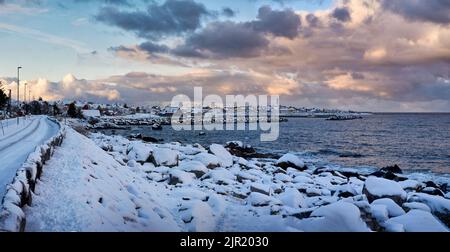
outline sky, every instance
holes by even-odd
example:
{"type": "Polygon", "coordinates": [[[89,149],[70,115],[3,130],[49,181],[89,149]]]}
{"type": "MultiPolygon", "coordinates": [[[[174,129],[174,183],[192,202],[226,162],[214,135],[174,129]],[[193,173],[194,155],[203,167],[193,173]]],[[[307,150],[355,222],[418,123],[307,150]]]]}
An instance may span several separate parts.
{"type": "Polygon", "coordinates": [[[21,80],[31,88],[32,96],[52,100],[71,99],[110,103],[151,104],[170,101],[177,94],[192,94],[194,86],[202,86],[205,94],[280,95],[282,104],[299,106],[347,109],[380,112],[450,112],[450,0],[273,0],[129,0],[0,0],[0,80],[15,92],[17,66],[21,66],[21,80]]]}

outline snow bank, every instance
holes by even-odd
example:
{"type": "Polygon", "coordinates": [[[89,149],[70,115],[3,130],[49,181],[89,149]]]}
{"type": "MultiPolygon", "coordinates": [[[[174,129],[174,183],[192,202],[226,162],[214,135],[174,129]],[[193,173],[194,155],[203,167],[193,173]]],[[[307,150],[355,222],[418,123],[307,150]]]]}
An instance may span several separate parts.
{"type": "Polygon", "coordinates": [[[38,146],[34,152],[30,154],[25,162],[17,172],[16,176],[11,184],[7,186],[7,191],[2,201],[0,216],[0,231],[8,231],[13,232],[24,231],[26,222],[26,218],[22,208],[31,204],[32,196],[35,191],[37,180],[41,177],[43,166],[47,161],[49,161],[54,152],[54,148],[61,145],[65,137],[66,130],[56,119],[48,118],[59,125],[60,129],[58,133],[41,146],[38,146]]]}

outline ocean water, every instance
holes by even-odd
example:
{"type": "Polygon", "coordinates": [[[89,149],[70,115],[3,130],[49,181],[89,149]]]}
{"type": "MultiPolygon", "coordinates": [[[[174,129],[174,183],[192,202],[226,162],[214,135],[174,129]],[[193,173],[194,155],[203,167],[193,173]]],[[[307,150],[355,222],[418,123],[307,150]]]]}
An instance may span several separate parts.
{"type": "Polygon", "coordinates": [[[280,123],[280,138],[274,142],[259,142],[261,131],[205,131],[206,135],[200,136],[198,131],[175,131],[169,126],[165,126],[162,131],[154,131],[148,127],[133,127],[129,130],[118,130],[114,133],[126,136],[132,133],[140,133],[160,139],[166,142],[177,141],[183,143],[199,143],[206,146],[212,143],[222,144],[232,140],[238,140],[256,147],[261,151],[278,153],[295,152],[310,157],[316,158],[324,163],[336,164],[344,167],[363,168],[378,168],[390,165],[397,164],[403,169],[413,171],[427,171],[450,174],[450,114],[374,114],[361,120],[343,121],[328,121],[324,119],[296,118],[289,118],[289,122],[280,123]]]}

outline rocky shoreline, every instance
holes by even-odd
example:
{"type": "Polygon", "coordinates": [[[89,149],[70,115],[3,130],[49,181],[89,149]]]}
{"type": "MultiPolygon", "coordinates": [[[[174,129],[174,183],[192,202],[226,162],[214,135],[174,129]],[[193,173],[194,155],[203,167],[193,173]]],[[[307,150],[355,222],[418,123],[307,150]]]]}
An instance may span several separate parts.
{"type": "Polygon", "coordinates": [[[417,179],[405,173],[397,166],[386,167],[374,172],[351,170],[341,170],[326,166],[322,167],[291,153],[281,156],[259,153],[253,148],[236,141],[230,142],[225,146],[215,144],[205,147],[198,144],[184,145],[177,143],[166,143],[162,144],[146,143],[138,139],[130,140],[120,136],[108,136],[98,133],[91,133],[89,137],[119,163],[145,176],[149,183],[164,187],[170,197],[180,203],[171,211],[181,216],[187,231],[345,231],[349,232],[370,231],[394,232],[449,231],[450,221],[450,196],[448,184],[433,181],[427,176],[417,179]],[[234,212],[242,217],[242,223],[235,223],[238,217],[230,214],[234,212]],[[263,228],[267,220],[273,226],[263,228]]]}

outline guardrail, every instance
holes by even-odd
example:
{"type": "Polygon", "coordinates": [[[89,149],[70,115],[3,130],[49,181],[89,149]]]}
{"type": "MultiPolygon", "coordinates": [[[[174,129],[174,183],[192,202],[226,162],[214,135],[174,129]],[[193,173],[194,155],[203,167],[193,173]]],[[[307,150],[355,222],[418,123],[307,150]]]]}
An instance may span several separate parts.
{"type": "Polygon", "coordinates": [[[32,195],[35,191],[36,181],[41,177],[44,164],[50,159],[54,152],[55,147],[60,146],[65,138],[65,127],[55,119],[49,117],[50,120],[56,123],[60,126],[59,132],[53,137],[42,145],[36,147],[35,151],[29,155],[27,159],[22,166],[17,172],[13,182],[7,186],[6,193],[2,201],[0,212],[0,231],[9,232],[22,232],[25,230],[26,218],[23,207],[32,203],[32,195]]]}

